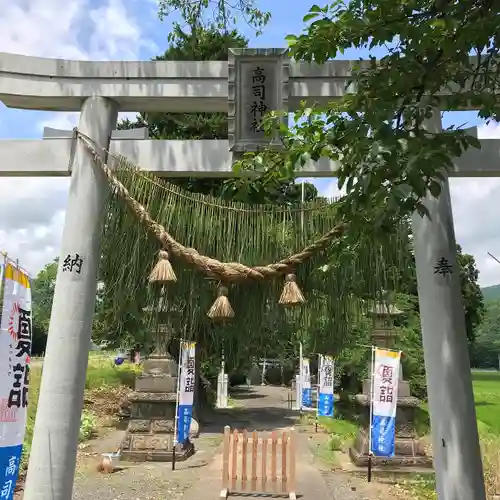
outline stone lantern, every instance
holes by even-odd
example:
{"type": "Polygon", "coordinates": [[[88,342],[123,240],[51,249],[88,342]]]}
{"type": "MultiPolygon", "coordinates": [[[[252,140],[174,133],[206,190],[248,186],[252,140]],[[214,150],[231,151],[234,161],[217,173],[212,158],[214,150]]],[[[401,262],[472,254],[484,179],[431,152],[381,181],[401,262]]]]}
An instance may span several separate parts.
{"type": "MultiPolygon", "coordinates": [[[[418,438],[414,424],[415,412],[419,405],[419,400],[411,395],[409,382],[404,380],[402,370],[400,370],[399,375],[396,420],[395,455],[390,458],[372,456],[372,466],[385,468],[416,467],[432,467],[432,460],[425,453],[424,447],[418,438]]],[[[386,294],[383,301],[375,304],[370,313],[372,320],[372,328],[371,339],[374,346],[382,348],[393,348],[397,333],[394,327],[394,320],[403,313],[394,304],[390,303],[386,294]]],[[[368,466],[369,448],[371,374],[372,368],[370,363],[368,373],[368,378],[363,381],[363,393],[356,395],[356,401],[360,410],[362,426],[356,437],[353,445],[349,451],[352,460],[356,466],[364,467],[368,466]]]]}
{"type": "MultiPolygon", "coordinates": [[[[155,311],[153,307],[143,308],[146,313],[158,314],[158,324],[155,334],[155,349],[153,353],[144,363],[144,372],[136,378],[135,391],[129,396],[130,410],[130,418],[125,436],[121,446],[121,460],[138,461],[159,461],[168,462],[172,461],[174,441],[174,430],[176,406],[178,367],[176,362],[168,352],[168,342],[171,336],[171,332],[168,317],[170,313],[166,311],[164,294],[162,292],[155,311]]],[[[176,444],[175,457],[176,461],[183,461],[195,452],[192,444],[189,440],[182,445],[176,444]]]]}

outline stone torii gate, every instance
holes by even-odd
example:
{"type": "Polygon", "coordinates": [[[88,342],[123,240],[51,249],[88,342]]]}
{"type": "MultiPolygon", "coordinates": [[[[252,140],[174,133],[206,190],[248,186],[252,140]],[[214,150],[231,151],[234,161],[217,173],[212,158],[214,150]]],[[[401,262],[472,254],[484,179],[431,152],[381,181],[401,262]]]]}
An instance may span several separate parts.
{"type": "MultiPolygon", "coordinates": [[[[106,161],[106,151],[128,157],[131,161],[166,178],[178,176],[231,177],[233,158],[245,150],[253,150],[267,143],[263,133],[254,127],[252,112],[254,101],[263,109],[297,110],[300,102],[324,104],[343,95],[354,61],[331,61],[321,66],[290,60],[284,49],[239,49],[231,51],[228,62],[100,62],[45,59],[0,53],[0,99],[7,107],[54,111],[81,111],[78,129],[93,140],[106,161]],[[118,111],[193,112],[214,111],[229,112],[229,141],[170,141],[146,140],[144,134],[115,132],[118,111]],[[258,91],[251,82],[262,84],[258,91]]],[[[46,131],[46,140],[0,140],[0,176],[71,176],[70,188],[36,421],[24,500],[70,500],[72,493],[80,420],[95,298],[97,270],[100,254],[101,217],[107,191],[104,176],[81,143],[58,132],[46,131]],[[64,260],[76,254],[82,258],[81,274],[73,274],[64,270],[64,260]]],[[[481,500],[485,497],[459,278],[449,188],[447,179],[438,200],[430,196],[425,200],[431,219],[414,216],[413,224],[420,308],[439,500],[481,500]],[[433,271],[439,259],[446,259],[454,272],[445,276],[433,271]]],[[[455,161],[453,177],[500,176],[500,140],[482,140],[482,150],[470,150],[455,161]]],[[[334,177],[338,164],[325,159],[305,165],[296,175],[311,177],[334,177]]],[[[441,129],[440,116],[437,112],[428,127],[441,129]]]]}

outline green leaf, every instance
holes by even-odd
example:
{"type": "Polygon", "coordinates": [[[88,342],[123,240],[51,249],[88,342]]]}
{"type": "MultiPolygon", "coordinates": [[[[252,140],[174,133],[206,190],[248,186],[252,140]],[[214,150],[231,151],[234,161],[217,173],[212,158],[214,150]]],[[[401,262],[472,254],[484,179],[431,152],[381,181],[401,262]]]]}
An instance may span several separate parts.
{"type": "Polygon", "coordinates": [[[441,192],[441,185],[439,182],[433,181],[429,184],[429,190],[433,197],[438,198],[441,192]]]}
{"type": "Polygon", "coordinates": [[[429,212],[426,206],[419,202],[419,203],[416,204],[416,209],[419,215],[423,217],[428,217],[429,219],[430,215],[429,212]]]}
{"type": "Polygon", "coordinates": [[[322,10],[318,5],[314,4],[309,10],[310,12],[321,13],[322,11],[322,10]]]}
{"type": "Polygon", "coordinates": [[[466,137],[468,144],[475,148],[480,149],[481,149],[481,144],[480,140],[476,137],[472,135],[468,134],[466,134],[466,137]]]}
{"type": "Polygon", "coordinates": [[[312,12],[310,13],[305,15],[302,20],[303,22],[307,22],[318,17],[318,13],[312,12]]]}

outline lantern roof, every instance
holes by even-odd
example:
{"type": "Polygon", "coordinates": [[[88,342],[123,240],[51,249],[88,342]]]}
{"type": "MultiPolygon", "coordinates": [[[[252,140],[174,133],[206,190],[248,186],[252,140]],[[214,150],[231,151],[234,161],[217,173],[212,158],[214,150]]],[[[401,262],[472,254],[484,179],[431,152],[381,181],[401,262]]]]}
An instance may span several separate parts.
{"type": "Polygon", "coordinates": [[[404,313],[400,310],[394,305],[384,302],[377,302],[372,308],[370,312],[373,316],[396,316],[404,313]]]}

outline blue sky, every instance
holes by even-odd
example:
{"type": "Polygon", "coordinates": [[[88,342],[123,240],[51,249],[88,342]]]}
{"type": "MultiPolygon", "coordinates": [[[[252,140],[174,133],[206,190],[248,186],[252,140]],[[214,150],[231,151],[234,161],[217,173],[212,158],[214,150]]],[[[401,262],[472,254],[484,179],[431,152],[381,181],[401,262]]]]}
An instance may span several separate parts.
{"type": "MultiPolygon", "coordinates": [[[[44,57],[109,60],[148,59],[166,50],[170,21],[160,22],[157,16],[157,8],[155,0],[24,0],[18,0],[4,5],[0,23],[0,51],[44,57]]],[[[34,274],[57,254],[62,228],[68,185],[68,179],[0,179],[0,187],[5,194],[0,202],[0,248],[19,259],[34,274]]],[[[452,181],[452,188],[457,238],[467,251],[474,254],[482,273],[481,278],[484,284],[500,283],[500,266],[485,255],[487,251],[500,254],[500,238],[495,230],[496,218],[496,200],[500,194],[500,184],[497,179],[461,179],[452,181]]],[[[252,29],[240,22],[239,30],[250,39],[252,47],[284,47],[286,34],[299,34],[303,26],[302,19],[312,2],[290,1],[259,2],[263,5],[271,5],[272,18],[262,36],[256,38],[252,29]]],[[[40,138],[44,125],[69,129],[77,123],[78,113],[50,113],[8,109],[0,103],[0,139],[40,138]]],[[[481,124],[474,112],[446,114],[443,122],[445,126],[453,124],[471,126],[481,124]]],[[[325,179],[317,182],[318,188],[327,195],[337,195],[335,181],[325,179]]],[[[351,50],[342,55],[342,60],[368,56],[367,52],[351,50]]],[[[497,136],[496,130],[490,126],[482,135],[497,136]]],[[[380,57],[381,51],[372,53],[380,57]]]]}

